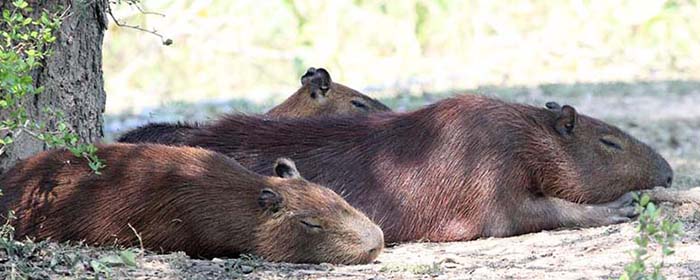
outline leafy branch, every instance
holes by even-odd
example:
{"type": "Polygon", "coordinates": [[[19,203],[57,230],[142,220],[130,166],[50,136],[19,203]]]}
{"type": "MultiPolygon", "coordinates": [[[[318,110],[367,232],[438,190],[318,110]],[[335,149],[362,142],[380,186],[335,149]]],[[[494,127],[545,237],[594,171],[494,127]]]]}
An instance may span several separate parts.
{"type": "Polygon", "coordinates": [[[59,29],[62,22],[68,15],[70,7],[59,13],[50,13],[44,10],[36,19],[29,15],[35,10],[24,0],[14,0],[12,4],[12,9],[3,9],[0,24],[4,27],[0,34],[0,109],[7,113],[0,121],[0,155],[4,154],[9,146],[21,135],[25,133],[45,143],[50,147],[65,147],[75,155],[86,159],[91,169],[96,173],[106,165],[95,155],[97,150],[94,145],[78,143],[79,138],[70,126],[64,120],[63,114],[46,108],[43,112],[49,114],[49,119],[54,120],[56,129],[50,129],[48,124],[30,119],[25,104],[28,95],[37,95],[44,91],[44,87],[35,87],[32,71],[41,67],[43,62],[51,53],[50,45],[56,41],[55,32],[59,29]]]}
{"type": "Polygon", "coordinates": [[[640,213],[637,228],[638,236],[634,237],[634,241],[637,246],[632,252],[633,262],[627,265],[624,273],[619,280],[658,280],[665,279],[662,273],[662,269],[664,265],[664,258],[673,254],[674,252],[673,248],[678,237],[682,235],[682,223],[678,221],[674,222],[663,218],[661,209],[657,208],[655,204],[650,201],[650,195],[635,196],[637,212],[640,213]],[[647,267],[647,261],[651,258],[650,247],[653,242],[661,246],[661,260],[657,263],[651,264],[651,273],[649,274],[647,267]]]}

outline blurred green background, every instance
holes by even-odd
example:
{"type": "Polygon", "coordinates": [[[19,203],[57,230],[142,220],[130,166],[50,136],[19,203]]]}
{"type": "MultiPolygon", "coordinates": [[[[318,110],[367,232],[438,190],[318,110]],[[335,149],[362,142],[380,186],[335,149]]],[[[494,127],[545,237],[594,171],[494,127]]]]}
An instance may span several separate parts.
{"type": "Polygon", "coordinates": [[[389,1],[351,0],[325,1],[301,0],[256,1],[250,0],[149,0],[142,3],[144,10],[161,13],[166,16],[140,13],[134,6],[123,4],[114,9],[114,15],[123,22],[153,29],[174,41],[172,46],[163,46],[158,37],[131,29],[110,26],[104,45],[104,67],[108,97],[107,112],[112,115],[137,114],[162,105],[189,103],[204,100],[211,102],[237,99],[243,109],[258,105],[262,108],[281,101],[299,86],[299,76],[310,66],[327,68],[335,80],[374,96],[389,98],[404,94],[414,95],[483,86],[524,86],[552,83],[658,80],[691,80],[700,78],[700,0],[666,1],[642,0],[618,1],[492,1],[416,0],[389,1]]]}

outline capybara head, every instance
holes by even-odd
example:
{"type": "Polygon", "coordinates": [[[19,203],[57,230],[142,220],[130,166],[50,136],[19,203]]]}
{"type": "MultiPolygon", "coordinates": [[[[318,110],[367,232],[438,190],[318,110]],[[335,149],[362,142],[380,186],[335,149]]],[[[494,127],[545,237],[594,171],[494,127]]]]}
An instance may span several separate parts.
{"type": "Polygon", "coordinates": [[[667,161],[650,147],[614,126],[593,118],[580,114],[570,105],[561,106],[554,102],[548,102],[545,106],[548,113],[545,119],[545,131],[548,131],[551,141],[541,141],[540,146],[545,153],[540,161],[548,161],[547,165],[555,168],[540,175],[542,187],[548,194],[576,202],[595,203],[609,201],[633,190],[646,189],[658,186],[670,187],[673,177],[673,172],[667,161]]]}
{"type": "Polygon", "coordinates": [[[291,160],[282,158],[275,161],[274,172],[279,178],[272,178],[277,188],[266,188],[261,191],[257,204],[264,209],[262,222],[255,232],[256,252],[271,261],[295,260],[295,262],[356,264],[367,263],[375,259],[384,247],[383,231],[363,214],[351,206],[333,191],[310,182],[302,178],[291,160]]]}
{"type": "Polygon", "coordinates": [[[357,114],[367,114],[377,112],[381,112],[392,111],[388,107],[378,101],[350,88],[332,81],[329,73],[324,68],[309,68],[301,78],[302,87],[284,102],[270,110],[267,114],[271,116],[300,117],[328,115],[357,114]]]}

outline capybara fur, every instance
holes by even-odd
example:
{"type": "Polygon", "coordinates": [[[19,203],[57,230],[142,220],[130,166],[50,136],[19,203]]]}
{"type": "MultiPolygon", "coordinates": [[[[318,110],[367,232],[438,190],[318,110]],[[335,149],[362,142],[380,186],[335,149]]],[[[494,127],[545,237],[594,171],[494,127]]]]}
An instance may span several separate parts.
{"type": "MultiPolygon", "coordinates": [[[[284,102],[268,111],[266,115],[272,117],[282,117],[295,118],[334,115],[365,115],[371,113],[392,111],[391,109],[380,102],[353,89],[332,81],[330,74],[324,69],[309,68],[301,78],[301,87],[284,102]]],[[[174,124],[168,123],[151,123],[129,131],[118,138],[117,142],[128,143],[154,143],[170,145],[182,145],[186,142],[186,138],[198,128],[198,124],[178,123],[174,124]]]]}
{"type": "Polygon", "coordinates": [[[593,118],[577,113],[573,107],[549,103],[550,109],[509,103],[481,96],[466,95],[444,100],[413,112],[375,114],[362,117],[341,117],[270,120],[260,116],[230,115],[203,127],[192,136],[188,145],[202,147],[227,154],[252,170],[264,174],[270,174],[270,167],[265,163],[283,155],[290,156],[309,180],[327,186],[343,196],[350,204],[361,210],[381,226],[388,242],[426,239],[434,241],[468,240],[488,236],[507,236],[561,227],[579,227],[603,225],[626,221],[635,216],[629,191],[671,185],[673,173],[668,163],[651,148],[615,127],[593,118]]]}
{"type": "Polygon", "coordinates": [[[300,89],[282,103],[267,112],[267,116],[282,117],[302,117],[349,114],[354,115],[365,115],[371,113],[392,111],[392,110],[380,102],[353,89],[337,83],[333,82],[329,73],[324,68],[309,68],[301,78],[302,85],[300,89]]]}
{"type": "Polygon", "coordinates": [[[179,123],[150,123],[129,131],[120,136],[117,141],[123,143],[147,143],[179,146],[184,144],[186,138],[200,126],[196,123],[177,122],[179,123]]]}
{"type": "Polygon", "coordinates": [[[108,164],[99,175],[94,174],[86,162],[63,150],[44,152],[21,162],[0,178],[4,194],[0,199],[0,211],[14,210],[18,219],[11,222],[15,226],[17,238],[32,237],[57,241],[81,241],[94,245],[138,245],[137,237],[131,227],[140,235],[146,248],[159,251],[183,251],[194,257],[230,257],[245,253],[257,254],[271,261],[314,263],[322,262],[348,264],[367,263],[376,258],[384,245],[382,230],[331,190],[304,180],[299,174],[293,162],[287,159],[278,159],[274,165],[270,162],[276,177],[262,176],[245,169],[234,160],[220,154],[202,149],[156,145],[115,144],[99,146],[98,156],[108,164]]]}

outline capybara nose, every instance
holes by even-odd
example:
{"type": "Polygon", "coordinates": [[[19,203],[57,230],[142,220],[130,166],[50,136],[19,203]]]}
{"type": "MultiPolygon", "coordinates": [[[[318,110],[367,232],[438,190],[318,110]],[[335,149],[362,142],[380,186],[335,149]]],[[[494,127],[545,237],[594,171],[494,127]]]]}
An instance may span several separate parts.
{"type": "Polygon", "coordinates": [[[660,178],[662,181],[660,185],[666,188],[667,188],[671,187],[673,180],[673,175],[674,175],[672,170],[670,167],[665,170],[664,171],[660,177],[660,178]]]}
{"type": "Polygon", "coordinates": [[[668,178],[667,176],[666,183],[664,186],[665,187],[671,187],[673,179],[672,175],[671,177],[670,175],[668,178]]]}
{"type": "Polygon", "coordinates": [[[368,254],[373,255],[378,253],[382,248],[380,247],[375,247],[377,248],[373,248],[368,251],[368,254]]]}
{"type": "Polygon", "coordinates": [[[370,259],[375,259],[379,255],[382,250],[384,246],[384,239],[382,230],[377,226],[374,229],[367,233],[366,238],[366,245],[367,251],[366,252],[370,259]]]}
{"type": "Polygon", "coordinates": [[[658,173],[657,181],[656,185],[658,186],[667,187],[665,188],[671,187],[673,181],[674,173],[672,168],[668,162],[665,159],[661,158],[660,159],[657,163],[658,173]]]}

